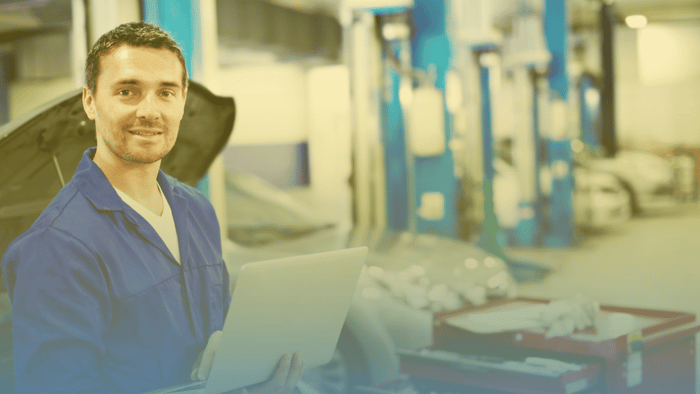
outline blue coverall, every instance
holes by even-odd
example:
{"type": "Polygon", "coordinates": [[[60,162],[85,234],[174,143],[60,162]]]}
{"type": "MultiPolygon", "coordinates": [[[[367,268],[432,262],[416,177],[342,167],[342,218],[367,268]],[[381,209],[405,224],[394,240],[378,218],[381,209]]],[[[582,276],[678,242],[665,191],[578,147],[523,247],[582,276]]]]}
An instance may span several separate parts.
{"type": "Polygon", "coordinates": [[[85,152],[73,178],[59,193],[31,227],[11,244],[1,262],[13,308],[13,334],[17,393],[144,392],[189,381],[193,365],[212,332],[221,329],[230,300],[229,276],[222,258],[219,226],[213,207],[201,193],[160,171],[157,179],[172,209],[177,230],[182,266],[177,263],[163,241],[147,221],[121,200],[101,170],[92,160],[96,148],[90,148],[85,152]]]}

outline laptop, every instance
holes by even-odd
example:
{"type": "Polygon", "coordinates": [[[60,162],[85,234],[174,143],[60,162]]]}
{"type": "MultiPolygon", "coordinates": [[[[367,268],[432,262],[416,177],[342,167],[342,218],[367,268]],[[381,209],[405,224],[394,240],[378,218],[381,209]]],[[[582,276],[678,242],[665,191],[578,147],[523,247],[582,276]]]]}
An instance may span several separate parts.
{"type": "Polygon", "coordinates": [[[215,394],[222,393],[268,380],[276,369],[282,355],[301,351],[307,369],[328,363],[333,355],[367,255],[367,246],[328,252],[249,263],[242,266],[238,274],[219,344],[208,379],[204,382],[195,382],[150,392],[156,394],[176,393],[181,394],[215,394]]]}

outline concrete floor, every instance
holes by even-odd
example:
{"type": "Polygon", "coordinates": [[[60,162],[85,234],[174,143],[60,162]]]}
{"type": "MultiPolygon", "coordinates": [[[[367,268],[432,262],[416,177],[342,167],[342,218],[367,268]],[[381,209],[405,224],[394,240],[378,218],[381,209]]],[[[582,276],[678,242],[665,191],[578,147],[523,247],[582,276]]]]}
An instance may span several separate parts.
{"type": "MultiPolygon", "coordinates": [[[[611,229],[594,233],[579,233],[576,247],[557,249],[512,249],[508,251],[509,256],[528,260],[552,267],[556,271],[540,283],[519,285],[519,295],[533,297],[554,299],[571,297],[578,293],[604,304],[655,309],[690,312],[700,317],[700,222],[700,204],[688,203],[669,211],[647,214],[611,229]]],[[[700,386],[697,381],[700,376],[700,359],[696,362],[696,392],[700,394],[700,386]]]]}

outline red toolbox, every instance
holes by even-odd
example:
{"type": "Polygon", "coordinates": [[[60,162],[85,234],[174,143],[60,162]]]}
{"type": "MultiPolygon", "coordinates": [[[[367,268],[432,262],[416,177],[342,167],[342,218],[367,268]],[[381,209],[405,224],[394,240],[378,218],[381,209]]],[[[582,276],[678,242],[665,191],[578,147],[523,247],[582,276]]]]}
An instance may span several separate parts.
{"type": "Polygon", "coordinates": [[[431,350],[452,352],[465,355],[481,354],[521,361],[528,357],[558,360],[583,366],[577,371],[569,371],[555,379],[534,376],[514,375],[509,371],[483,372],[469,369],[460,372],[454,366],[420,362],[408,355],[401,356],[402,370],[406,373],[454,383],[459,380],[460,384],[512,393],[591,393],[624,394],[631,393],[658,394],[662,393],[689,394],[695,393],[695,335],[700,329],[692,313],[609,306],[600,306],[601,315],[627,316],[634,319],[636,325],[633,330],[614,337],[604,336],[592,328],[566,336],[546,339],[544,330],[538,328],[520,329],[494,333],[476,333],[460,327],[456,322],[467,314],[504,310],[535,305],[548,304],[548,300],[519,297],[500,300],[477,306],[469,306],[455,310],[435,314],[434,343],[431,350]]]}
{"type": "MultiPolygon", "coordinates": [[[[517,358],[511,359],[501,357],[480,355],[467,355],[435,349],[424,349],[417,351],[399,351],[401,371],[410,376],[415,388],[421,393],[514,393],[531,394],[554,393],[568,394],[583,393],[599,393],[600,386],[600,364],[594,362],[579,364],[563,363],[574,367],[560,369],[550,368],[517,358]]],[[[541,360],[558,362],[557,360],[549,358],[541,360]]]]}

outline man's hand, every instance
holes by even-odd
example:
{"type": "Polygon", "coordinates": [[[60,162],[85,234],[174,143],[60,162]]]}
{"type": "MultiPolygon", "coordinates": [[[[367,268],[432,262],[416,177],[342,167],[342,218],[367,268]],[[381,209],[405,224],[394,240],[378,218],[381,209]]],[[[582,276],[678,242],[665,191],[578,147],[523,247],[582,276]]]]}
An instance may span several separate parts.
{"type": "Polygon", "coordinates": [[[195,381],[199,380],[202,381],[207,379],[209,375],[216,351],[218,347],[222,331],[214,331],[211,335],[205,348],[200,354],[197,360],[193,366],[193,370],[191,374],[191,380],[195,381]]]}
{"type": "Polygon", "coordinates": [[[292,393],[298,382],[303,372],[305,363],[299,351],[292,356],[288,354],[283,355],[280,361],[277,369],[274,373],[271,379],[266,382],[244,388],[236,392],[238,394],[285,394],[292,393]]]}
{"type": "MultiPolygon", "coordinates": [[[[305,363],[299,351],[292,356],[286,354],[281,358],[277,369],[269,380],[265,382],[238,390],[237,394],[282,394],[291,393],[296,386],[304,370],[305,363]]],[[[221,335],[222,331],[215,331],[210,337],[205,348],[200,354],[193,367],[191,378],[194,382],[198,380],[202,381],[208,378],[221,335]]]]}

